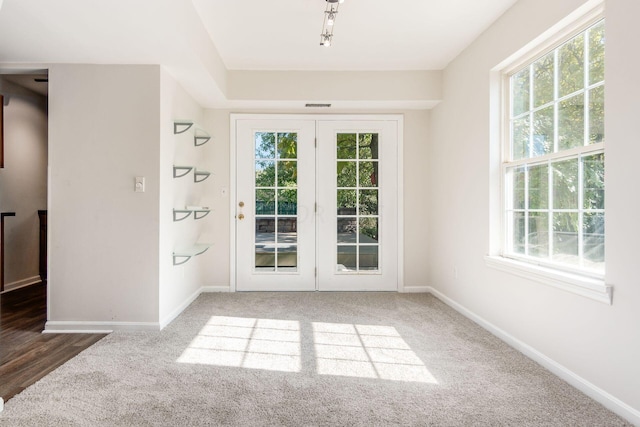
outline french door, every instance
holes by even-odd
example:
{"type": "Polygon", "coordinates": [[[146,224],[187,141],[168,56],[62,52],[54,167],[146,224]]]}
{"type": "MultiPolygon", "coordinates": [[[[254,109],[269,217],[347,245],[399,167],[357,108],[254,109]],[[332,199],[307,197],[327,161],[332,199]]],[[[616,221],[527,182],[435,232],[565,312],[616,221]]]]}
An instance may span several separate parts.
{"type": "Polygon", "coordinates": [[[236,140],[235,260],[236,286],[237,291],[396,290],[398,273],[398,171],[397,166],[398,120],[340,120],[239,118],[234,121],[236,140]]]}

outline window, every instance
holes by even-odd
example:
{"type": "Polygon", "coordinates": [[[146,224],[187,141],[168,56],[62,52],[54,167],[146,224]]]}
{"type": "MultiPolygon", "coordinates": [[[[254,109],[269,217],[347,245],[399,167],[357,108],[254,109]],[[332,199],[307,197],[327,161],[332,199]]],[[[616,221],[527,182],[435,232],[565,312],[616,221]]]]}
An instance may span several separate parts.
{"type": "Polygon", "coordinates": [[[505,209],[504,214],[505,241],[503,255],[518,260],[594,277],[602,277],[604,273],[605,160],[604,89],[605,22],[601,20],[524,66],[506,74],[508,85],[508,138],[505,142],[505,160],[503,167],[505,209]]]}

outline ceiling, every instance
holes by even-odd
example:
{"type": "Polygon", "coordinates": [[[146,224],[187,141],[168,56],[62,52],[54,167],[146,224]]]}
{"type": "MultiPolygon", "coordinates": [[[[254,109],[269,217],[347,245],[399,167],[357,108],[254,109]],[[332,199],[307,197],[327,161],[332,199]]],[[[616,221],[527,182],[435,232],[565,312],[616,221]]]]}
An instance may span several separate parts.
{"type": "Polygon", "coordinates": [[[349,0],[341,4],[335,27],[333,45],[328,48],[318,45],[326,3],[320,0],[0,0],[0,74],[6,74],[14,67],[22,72],[31,68],[47,69],[49,64],[63,63],[114,64],[162,64],[202,106],[211,107],[232,101],[225,98],[226,79],[236,70],[325,71],[378,71],[441,70],[517,0],[349,0]]]}
{"type": "Polygon", "coordinates": [[[441,70],[504,12],[517,1],[515,0],[345,0],[340,6],[335,24],[333,45],[328,48],[319,45],[326,2],[322,0],[192,0],[228,69],[240,70],[441,70]]]}

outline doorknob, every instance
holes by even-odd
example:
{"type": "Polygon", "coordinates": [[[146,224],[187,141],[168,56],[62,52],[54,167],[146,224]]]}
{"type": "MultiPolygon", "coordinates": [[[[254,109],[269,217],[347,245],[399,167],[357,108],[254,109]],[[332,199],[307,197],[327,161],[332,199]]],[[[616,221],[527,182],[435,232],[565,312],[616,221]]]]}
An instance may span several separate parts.
{"type": "Polygon", "coordinates": [[[243,201],[240,201],[239,203],[239,207],[241,207],[241,208],[245,206],[243,205],[245,205],[243,201]]]}
{"type": "Polygon", "coordinates": [[[240,215],[239,213],[237,217],[239,220],[243,220],[245,218],[244,214],[240,213],[240,215]]]}

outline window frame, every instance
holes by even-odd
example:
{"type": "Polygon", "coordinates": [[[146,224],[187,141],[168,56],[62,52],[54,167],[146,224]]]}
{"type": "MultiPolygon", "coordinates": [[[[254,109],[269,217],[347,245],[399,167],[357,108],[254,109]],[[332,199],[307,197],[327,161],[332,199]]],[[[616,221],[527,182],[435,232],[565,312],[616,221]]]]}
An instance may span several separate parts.
{"type": "MultiPolygon", "coordinates": [[[[508,233],[508,211],[514,211],[508,204],[511,199],[508,193],[511,186],[506,172],[515,166],[546,164],[550,166],[560,159],[578,159],[580,172],[582,172],[582,158],[605,152],[605,141],[533,157],[511,160],[511,114],[512,96],[510,79],[514,75],[600,22],[605,20],[604,7],[602,4],[566,24],[559,30],[555,30],[551,36],[544,34],[540,43],[533,42],[526,46],[500,69],[500,109],[500,162],[499,166],[500,182],[499,230],[495,230],[499,236],[497,251],[486,257],[486,264],[491,267],[582,295],[608,304],[612,304],[612,287],[605,284],[605,272],[564,264],[555,263],[551,258],[539,258],[527,256],[518,256],[510,251],[508,244],[513,236],[508,233]]],[[[554,97],[551,103],[544,104],[545,108],[550,105],[556,106],[561,100],[570,98],[581,92],[575,91],[565,96],[554,97]]],[[[599,84],[587,84],[581,89],[583,93],[597,87],[599,84]]],[[[579,214],[585,210],[580,197],[576,212],[579,214]]],[[[554,114],[554,136],[558,135],[557,118],[554,114]]],[[[550,216],[555,210],[551,205],[546,210],[550,216]]],[[[542,109],[542,105],[529,109],[529,114],[535,110],[542,109]]],[[[553,192],[552,186],[547,191],[553,192]]],[[[606,78],[602,84],[606,86],[606,78]]],[[[554,78],[554,86],[558,82],[554,78]]],[[[554,137],[554,144],[558,143],[554,137]]]]}

